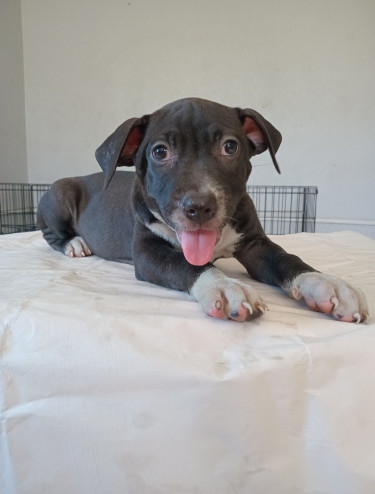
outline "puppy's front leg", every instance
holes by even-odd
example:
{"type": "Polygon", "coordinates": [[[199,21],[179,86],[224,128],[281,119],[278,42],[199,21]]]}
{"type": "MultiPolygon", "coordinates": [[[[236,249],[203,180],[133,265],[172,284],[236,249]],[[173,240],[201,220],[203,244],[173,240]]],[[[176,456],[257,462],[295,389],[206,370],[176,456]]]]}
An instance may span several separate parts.
{"type": "Polygon", "coordinates": [[[363,293],[343,280],[334,276],[319,273],[296,256],[287,253],[279,246],[270,241],[267,237],[262,235],[242,245],[236,254],[237,259],[242,263],[253,278],[266,283],[279,286],[283,289],[293,298],[298,300],[303,298],[309,307],[313,310],[330,314],[338,320],[348,322],[366,322],[369,314],[366,299],[363,293]]]}
{"type": "Polygon", "coordinates": [[[217,268],[210,263],[203,266],[194,266],[187,262],[182,252],[176,250],[171,243],[156,235],[142,225],[138,224],[135,229],[133,248],[133,259],[137,279],[150,282],[158,285],[190,293],[209,316],[220,319],[232,319],[240,322],[251,319],[265,312],[267,308],[262,299],[250,285],[228,277],[217,268]]]}

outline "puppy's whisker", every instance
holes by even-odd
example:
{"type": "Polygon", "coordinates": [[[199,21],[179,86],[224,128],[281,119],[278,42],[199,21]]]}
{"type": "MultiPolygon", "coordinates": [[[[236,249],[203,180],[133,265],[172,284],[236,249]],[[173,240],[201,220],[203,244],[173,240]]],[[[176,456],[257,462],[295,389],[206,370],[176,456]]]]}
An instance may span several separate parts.
{"type": "Polygon", "coordinates": [[[223,223],[223,227],[230,222],[234,222],[237,223],[240,221],[235,218],[230,216],[227,216],[224,221],[223,223]]]}

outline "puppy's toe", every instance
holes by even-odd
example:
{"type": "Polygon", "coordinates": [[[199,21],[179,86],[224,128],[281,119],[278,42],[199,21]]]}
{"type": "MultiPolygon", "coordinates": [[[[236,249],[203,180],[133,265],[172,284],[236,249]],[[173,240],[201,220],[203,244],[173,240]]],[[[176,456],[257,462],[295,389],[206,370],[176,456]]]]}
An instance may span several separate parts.
{"type": "Polygon", "coordinates": [[[223,292],[228,302],[228,318],[241,322],[251,320],[265,313],[268,308],[263,300],[253,287],[240,281],[228,278],[228,282],[226,286],[223,287],[223,292]]]}
{"type": "Polygon", "coordinates": [[[75,257],[83,257],[91,255],[91,252],[84,240],[81,237],[77,236],[73,238],[65,245],[64,251],[65,255],[66,255],[72,258],[75,257]]]}
{"type": "Polygon", "coordinates": [[[366,300],[362,291],[358,289],[354,288],[349,285],[345,285],[339,284],[336,289],[337,293],[337,297],[335,297],[335,306],[331,314],[338,320],[345,322],[366,323],[369,315],[366,300]]]}

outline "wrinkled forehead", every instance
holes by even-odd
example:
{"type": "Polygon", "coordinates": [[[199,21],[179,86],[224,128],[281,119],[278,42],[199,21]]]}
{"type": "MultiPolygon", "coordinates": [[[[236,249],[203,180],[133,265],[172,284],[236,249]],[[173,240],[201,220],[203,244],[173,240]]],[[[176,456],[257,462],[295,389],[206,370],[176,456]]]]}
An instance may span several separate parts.
{"type": "Polygon", "coordinates": [[[150,138],[158,134],[161,135],[171,133],[178,133],[190,137],[214,134],[236,133],[241,131],[241,126],[238,114],[236,110],[213,102],[193,98],[181,100],[171,103],[151,115],[150,138]]]}

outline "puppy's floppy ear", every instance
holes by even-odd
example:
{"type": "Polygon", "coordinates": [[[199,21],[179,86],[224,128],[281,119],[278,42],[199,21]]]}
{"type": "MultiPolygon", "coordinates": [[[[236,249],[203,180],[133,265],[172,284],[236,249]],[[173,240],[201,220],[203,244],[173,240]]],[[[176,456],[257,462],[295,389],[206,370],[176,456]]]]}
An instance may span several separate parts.
{"type": "Polygon", "coordinates": [[[127,120],[118,127],[103,143],[95,152],[96,158],[105,175],[105,188],[107,187],[115,172],[117,166],[133,166],[135,155],[143,139],[148,117],[141,118],[134,118],[127,120]]]}
{"type": "Polygon", "coordinates": [[[240,117],[243,130],[247,137],[252,143],[255,149],[255,154],[259,154],[268,149],[275,167],[278,173],[281,173],[275,155],[281,143],[282,139],[281,133],[269,122],[260,114],[254,110],[250,109],[239,109],[240,117]]]}

